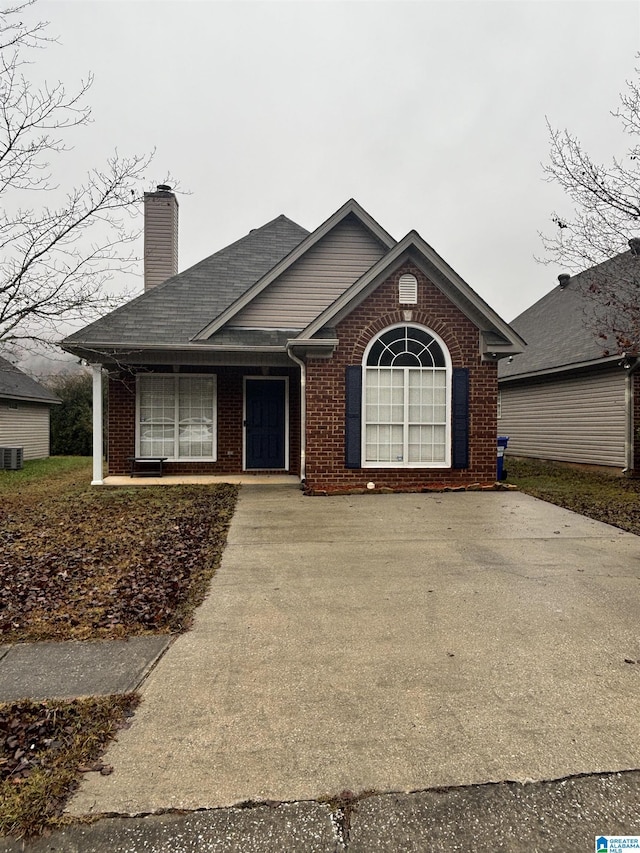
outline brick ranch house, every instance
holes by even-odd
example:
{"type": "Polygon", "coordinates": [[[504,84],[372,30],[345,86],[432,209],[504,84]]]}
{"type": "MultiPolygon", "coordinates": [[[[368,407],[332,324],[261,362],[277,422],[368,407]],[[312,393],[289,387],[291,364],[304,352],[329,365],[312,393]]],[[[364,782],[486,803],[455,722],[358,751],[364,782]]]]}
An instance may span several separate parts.
{"type": "Polygon", "coordinates": [[[108,474],[128,474],[130,456],[166,456],[165,474],[289,473],[300,477],[308,493],[329,493],[361,488],[411,490],[494,483],[496,473],[497,362],[523,350],[524,342],[414,230],[397,242],[352,199],[310,233],[282,215],[178,275],[177,271],[177,199],[163,184],[145,196],[145,293],[66,339],[63,348],[93,364],[95,412],[94,483],[102,483],[100,399],[103,370],[108,374],[108,474]]]}

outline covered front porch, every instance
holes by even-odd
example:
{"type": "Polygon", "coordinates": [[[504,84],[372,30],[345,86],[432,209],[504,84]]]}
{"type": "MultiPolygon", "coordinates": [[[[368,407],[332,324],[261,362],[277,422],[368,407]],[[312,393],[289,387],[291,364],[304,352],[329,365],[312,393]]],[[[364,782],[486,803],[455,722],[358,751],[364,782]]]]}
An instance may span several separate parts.
{"type": "Polygon", "coordinates": [[[284,353],[253,353],[242,357],[199,351],[187,360],[183,354],[146,353],[143,363],[127,364],[124,359],[92,365],[94,381],[94,465],[92,482],[96,485],[164,485],[190,483],[301,483],[301,388],[300,367],[284,353]],[[147,476],[130,476],[140,460],[163,459],[160,472],[149,470],[147,476]],[[108,388],[106,418],[102,412],[105,380],[108,388]],[[103,448],[106,448],[106,473],[103,466],[103,448]]]}

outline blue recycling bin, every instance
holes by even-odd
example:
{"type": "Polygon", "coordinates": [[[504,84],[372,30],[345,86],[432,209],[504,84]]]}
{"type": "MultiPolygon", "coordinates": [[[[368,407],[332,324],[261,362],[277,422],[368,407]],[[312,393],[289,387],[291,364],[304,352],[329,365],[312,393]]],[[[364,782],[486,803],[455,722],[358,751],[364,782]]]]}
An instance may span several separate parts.
{"type": "Polygon", "coordinates": [[[508,436],[498,436],[497,441],[497,481],[501,481],[506,478],[506,473],[504,470],[504,455],[508,444],[509,438],[508,436]]]}

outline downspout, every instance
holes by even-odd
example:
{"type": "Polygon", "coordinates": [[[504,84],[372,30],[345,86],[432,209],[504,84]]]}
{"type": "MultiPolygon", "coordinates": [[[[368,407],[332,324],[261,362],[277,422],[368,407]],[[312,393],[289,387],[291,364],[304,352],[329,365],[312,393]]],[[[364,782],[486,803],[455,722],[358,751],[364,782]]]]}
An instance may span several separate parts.
{"type": "Polygon", "coordinates": [[[287,345],[287,353],[291,360],[299,366],[300,370],[300,428],[301,432],[300,437],[300,479],[303,484],[306,479],[306,363],[294,355],[288,343],[287,345]]]}
{"type": "Polygon", "coordinates": [[[625,388],[626,427],[625,444],[625,468],[623,471],[624,476],[631,476],[635,474],[634,462],[635,458],[635,446],[636,438],[635,433],[634,410],[634,374],[640,365],[640,361],[637,357],[631,365],[625,358],[625,362],[630,365],[626,369],[625,388]]]}
{"type": "Polygon", "coordinates": [[[102,402],[103,398],[102,393],[102,364],[91,364],[93,383],[93,477],[91,485],[103,485],[103,421],[102,402]]]}

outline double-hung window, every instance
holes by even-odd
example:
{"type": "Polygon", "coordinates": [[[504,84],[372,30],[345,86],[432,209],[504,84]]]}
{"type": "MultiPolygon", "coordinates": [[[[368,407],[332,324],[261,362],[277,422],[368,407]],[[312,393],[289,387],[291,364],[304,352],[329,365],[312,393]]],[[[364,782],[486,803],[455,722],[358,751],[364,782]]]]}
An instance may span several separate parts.
{"type": "Polygon", "coordinates": [[[418,326],[401,325],[388,328],[371,342],[364,355],[363,432],[363,462],[366,467],[448,467],[450,463],[450,399],[451,371],[449,354],[445,345],[433,332],[418,326]]]}
{"type": "Polygon", "coordinates": [[[136,454],[149,457],[162,456],[177,460],[198,461],[203,460],[216,461],[216,375],[158,374],[138,374],[137,395],[137,439],[136,454]]]}

